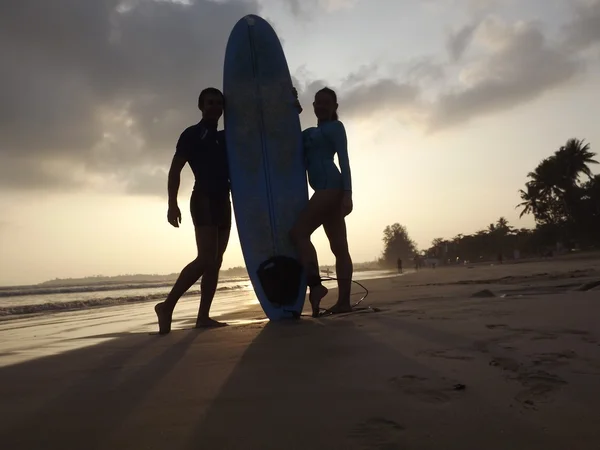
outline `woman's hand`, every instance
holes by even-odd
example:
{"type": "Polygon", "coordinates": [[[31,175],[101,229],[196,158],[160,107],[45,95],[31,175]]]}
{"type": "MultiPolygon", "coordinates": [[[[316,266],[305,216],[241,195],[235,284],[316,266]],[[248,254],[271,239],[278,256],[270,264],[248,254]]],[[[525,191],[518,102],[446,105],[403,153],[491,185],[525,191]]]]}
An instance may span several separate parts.
{"type": "Polygon", "coordinates": [[[343,216],[345,217],[351,213],[353,209],[353,205],[352,194],[350,191],[345,191],[343,195],[341,206],[343,216]]]}
{"type": "Polygon", "coordinates": [[[295,87],[293,87],[292,90],[293,94],[295,98],[294,106],[297,108],[298,112],[298,114],[302,113],[303,109],[299,101],[298,97],[298,93],[295,87]]]}

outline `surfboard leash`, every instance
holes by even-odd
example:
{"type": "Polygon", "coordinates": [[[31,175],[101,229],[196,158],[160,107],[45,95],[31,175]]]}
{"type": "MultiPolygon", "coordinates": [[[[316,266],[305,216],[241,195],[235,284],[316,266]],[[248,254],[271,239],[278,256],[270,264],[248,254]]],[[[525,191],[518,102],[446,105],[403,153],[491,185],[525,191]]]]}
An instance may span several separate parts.
{"type": "MultiPolygon", "coordinates": [[[[369,294],[369,290],[365,286],[358,282],[353,279],[348,280],[364,289],[364,294],[357,302],[352,305],[352,309],[356,307],[366,299],[369,294]]],[[[332,277],[321,277],[321,281],[335,281],[344,280],[349,281],[346,279],[340,279],[332,277]]],[[[298,318],[302,315],[296,311],[290,311],[285,312],[290,312],[294,317],[298,318]]],[[[326,313],[328,310],[324,308],[320,308],[321,311],[326,313]]],[[[372,309],[371,306],[367,306],[366,309],[372,309]]],[[[323,313],[320,314],[323,315],[323,313]]]]}
{"type": "MultiPolygon", "coordinates": [[[[356,281],[352,279],[340,279],[332,277],[321,277],[322,282],[323,281],[350,281],[355,284],[361,287],[364,291],[364,295],[354,304],[351,306],[354,308],[364,301],[367,297],[369,294],[369,290],[363,285],[357,281],[356,281]]],[[[326,311],[328,310],[321,308],[322,309],[326,311]]]]}

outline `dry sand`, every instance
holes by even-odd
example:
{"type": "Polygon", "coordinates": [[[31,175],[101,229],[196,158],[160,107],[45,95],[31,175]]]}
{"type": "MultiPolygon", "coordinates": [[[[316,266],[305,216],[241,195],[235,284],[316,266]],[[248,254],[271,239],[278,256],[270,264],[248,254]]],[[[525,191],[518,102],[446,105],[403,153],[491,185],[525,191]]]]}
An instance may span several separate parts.
{"type": "MultiPolygon", "coordinates": [[[[523,449],[598,450],[600,441],[600,287],[592,287],[600,278],[600,259],[569,259],[554,261],[497,266],[427,270],[395,278],[364,282],[372,292],[365,302],[375,308],[366,312],[279,324],[259,322],[210,330],[178,330],[163,338],[144,331],[137,333],[110,334],[111,340],[84,348],[0,368],[0,443],[4,449],[323,449],[523,449]]],[[[244,313],[246,317],[261,317],[260,311],[244,313]]]]}

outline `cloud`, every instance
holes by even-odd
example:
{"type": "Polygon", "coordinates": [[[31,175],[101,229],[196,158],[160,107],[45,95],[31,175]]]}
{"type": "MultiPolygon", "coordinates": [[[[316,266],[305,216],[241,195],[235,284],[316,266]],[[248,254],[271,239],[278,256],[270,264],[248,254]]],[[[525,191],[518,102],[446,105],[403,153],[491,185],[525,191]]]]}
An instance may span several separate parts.
{"type": "Polygon", "coordinates": [[[489,11],[501,4],[507,4],[514,3],[516,0],[421,0],[424,6],[435,13],[444,13],[448,11],[453,11],[457,9],[463,9],[472,14],[479,14],[486,11],[489,11]]]}
{"type": "MultiPolygon", "coordinates": [[[[163,0],[89,0],[56,0],[51,3],[34,0],[14,2],[0,2],[0,50],[6,61],[0,74],[0,189],[74,190],[87,188],[104,190],[119,187],[130,193],[165,196],[166,170],[180,132],[200,116],[196,108],[197,93],[208,85],[221,86],[223,56],[229,31],[236,21],[247,13],[259,11],[264,0],[224,1],[200,0],[188,3],[163,0]]],[[[425,129],[433,132],[462,124],[475,118],[523,104],[573,80],[584,68],[582,53],[600,42],[600,0],[580,0],[559,41],[549,39],[537,24],[522,22],[507,23],[491,16],[474,19],[448,35],[445,47],[451,59],[424,56],[385,75],[385,68],[370,63],[360,67],[338,83],[330,84],[304,69],[296,73],[295,85],[299,86],[302,104],[309,110],[315,91],[328,84],[339,93],[341,116],[354,119],[393,113],[414,119],[425,129]]],[[[351,7],[354,2],[311,0],[301,7],[331,8],[351,7]]],[[[488,1],[446,0],[438,2],[461,2],[477,8],[489,7],[488,1]]]]}
{"type": "MultiPolygon", "coordinates": [[[[286,0],[285,2],[290,9],[294,16],[299,17],[307,18],[322,11],[329,13],[333,13],[345,9],[353,8],[360,0],[286,0]]],[[[268,4],[270,0],[262,0],[262,3],[268,4]]],[[[281,0],[275,0],[279,3],[281,0]]]]}
{"type": "Polygon", "coordinates": [[[85,186],[95,173],[105,174],[108,181],[118,172],[129,180],[132,167],[158,167],[169,163],[178,134],[199,116],[196,105],[198,91],[209,85],[221,86],[222,62],[229,31],[239,18],[258,9],[258,3],[248,0],[241,2],[219,2],[200,0],[186,4],[180,2],[143,0],[122,3],[116,0],[56,0],[50,3],[33,0],[21,0],[15,4],[0,3],[0,50],[10,64],[3,63],[0,79],[1,92],[0,119],[0,188],[52,188],[85,186]]]}
{"type": "MultiPolygon", "coordinates": [[[[161,167],[151,167],[145,167],[135,168],[128,178],[127,177],[126,188],[127,192],[135,195],[154,196],[166,196],[167,192],[166,187],[166,182],[168,174],[166,169],[161,167]]],[[[191,184],[188,177],[188,181],[180,187],[180,191],[191,188],[191,184]]]]}
{"type": "Polygon", "coordinates": [[[490,18],[484,21],[475,32],[475,41],[484,49],[484,55],[464,66],[460,73],[460,86],[440,94],[435,103],[428,126],[429,130],[437,130],[466,122],[475,117],[497,111],[508,109],[535,99],[544,93],[572,80],[583,69],[580,60],[573,54],[560,46],[552,45],[538,27],[530,23],[518,22],[514,24],[506,24],[499,20],[490,18]]]}
{"type": "Polygon", "coordinates": [[[375,117],[379,115],[397,115],[399,119],[414,123],[421,121],[424,108],[421,97],[421,89],[419,85],[409,81],[403,82],[393,79],[378,76],[376,66],[365,66],[348,75],[340,84],[331,83],[322,79],[312,79],[309,74],[303,71],[292,78],[299,91],[299,99],[305,111],[302,117],[303,125],[310,126],[315,122],[312,116],[312,104],[315,93],[325,86],[334,89],[338,98],[340,119],[344,121],[348,119],[357,120],[375,117]],[[368,68],[373,69],[372,73],[368,68]]]}
{"type": "Polygon", "coordinates": [[[574,2],[573,7],[575,14],[574,19],[565,26],[565,31],[567,35],[567,45],[574,50],[585,50],[600,43],[600,0],[581,0],[578,2],[574,2]]]}
{"type": "Polygon", "coordinates": [[[381,113],[391,109],[406,107],[404,108],[412,107],[418,101],[420,90],[417,86],[388,79],[382,79],[375,82],[360,85],[354,88],[347,93],[344,98],[344,113],[351,116],[359,117],[376,110],[381,113]]]}
{"type": "Polygon", "coordinates": [[[475,31],[477,28],[478,24],[469,24],[454,32],[450,33],[447,43],[447,48],[452,61],[455,62],[460,59],[471,42],[475,31]]]}
{"type": "MultiPolygon", "coordinates": [[[[451,66],[427,58],[417,61],[392,77],[377,78],[378,70],[373,64],[365,66],[349,76],[339,86],[340,110],[345,116],[366,117],[391,111],[417,122],[424,131],[434,132],[463,124],[478,117],[515,107],[530,101],[570,81],[583,70],[583,65],[578,55],[570,51],[562,45],[550,41],[536,24],[524,22],[507,23],[492,16],[476,24],[468,25],[448,37],[447,46],[454,61],[462,57],[464,62],[455,61],[451,66]],[[469,42],[474,51],[466,57],[469,42]]],[[[306,86],[312,93],[327,83],[323,81],[309,81],[306,86]]]]}

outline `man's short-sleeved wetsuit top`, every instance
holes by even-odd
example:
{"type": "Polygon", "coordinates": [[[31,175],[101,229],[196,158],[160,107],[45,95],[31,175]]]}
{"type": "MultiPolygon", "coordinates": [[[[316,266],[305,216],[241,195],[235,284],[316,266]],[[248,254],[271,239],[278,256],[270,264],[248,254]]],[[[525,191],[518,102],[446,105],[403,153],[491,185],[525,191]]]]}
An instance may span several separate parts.
{"type": "Polygon", "coordinates": [[[195,226],[217,226],[221,228],[231,227],[231,205],[229,197],[230,185],[227,154],[226,150],[225,135],[224,131],[217,131],[216,126],[202,122],[189,127],[182,133],[177,143],[175,155],[184,158],[189,165],[195,177],[194,190],[190,200],[190,208],[193,222],[195,226]]]}
{"type": "Polygon", "coordinates": [[[189,165],[195,177],[194,190],[209,194],[229,193],[230,186],[228,164],[224,131],[217,131],[216,127],[208,125],[203,121],[189,127],[182,133],[177,143],[175,154],[185,159],[189,165]]]}

